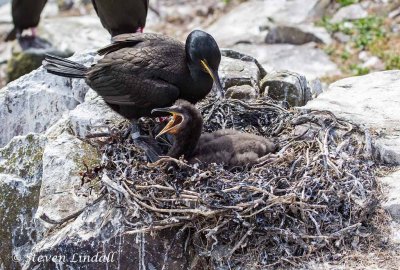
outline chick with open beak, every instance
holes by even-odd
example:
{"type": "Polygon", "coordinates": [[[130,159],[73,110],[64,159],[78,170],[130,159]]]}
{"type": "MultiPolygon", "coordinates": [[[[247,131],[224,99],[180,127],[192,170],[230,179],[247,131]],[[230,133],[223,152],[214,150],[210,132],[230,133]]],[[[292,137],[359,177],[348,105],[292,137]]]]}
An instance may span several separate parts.
{"type": "Polygon", "coordinates": [[[230,129],[224,129],[211,133],[206,133],[202,134],[203,120],[199,110],[192,104],[184,100],[177,100],[175,104],[171,107],[154,109],[152,113],[169,113],[173,116],[164,128],[159,133],[156,137],[157,138],[164,134],[170,134],[174,136],[175,140],[167,155],[174,158],[179,158],[182,156],[190,163],[195,163],[199,162],[207,164],[212,163],[223,164],[230,168],[237,167],[251,166],[257,163],[260,158],[268,154],[276,151],[278,147],[276,143],[271,139],[230,129]]]}

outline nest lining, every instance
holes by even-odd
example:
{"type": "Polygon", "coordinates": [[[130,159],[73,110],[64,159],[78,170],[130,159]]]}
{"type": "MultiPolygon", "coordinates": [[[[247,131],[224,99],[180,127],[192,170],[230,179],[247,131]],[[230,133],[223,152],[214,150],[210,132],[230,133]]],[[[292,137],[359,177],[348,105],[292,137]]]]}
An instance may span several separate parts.
{"type": "MultiPolygon", "coordinates": [[[[164,158],[154,164],[148,164],[142,152],[130,141],[122,138],[126,126],[117,127],[113,135],[105,140],[90,140],[102,153],[102,162],[97,168],[89,168],[83,175],[83,181],[92,183],[99,181],[108,200],[126,208],[126,223],[132,229],[126,233],[155,232],[173,228],[180,234],[185,232],[189,235],[185,244],[193,246],[197,256],[208,259],[211,268],[237,268],[244,267],[264,268],[273,266],[296,265],[318,257],[326,257],[350,249],[365,247],[379,235],[379,228],[375,226],[380,207],[379,202],[382,196],[376,177],[377,165],[373,158],[370,131],[337,118],[328,111],[284,110],[267,97],[246,103],[238,100],[206,100],[199,104],[204,118],[204,131],[210,132],[223,128],[231,128],[278,139],[280,147],[279,152],[266,156],[253,168],[238,168],[228,171],[221,165],[188,164],[183,160],[164,158]],[[167,168],[172,162],[175,166],[167,168]]],[[[159,125],[148,119],[141,123],[142,130],[153,137],[159,125]]]]}

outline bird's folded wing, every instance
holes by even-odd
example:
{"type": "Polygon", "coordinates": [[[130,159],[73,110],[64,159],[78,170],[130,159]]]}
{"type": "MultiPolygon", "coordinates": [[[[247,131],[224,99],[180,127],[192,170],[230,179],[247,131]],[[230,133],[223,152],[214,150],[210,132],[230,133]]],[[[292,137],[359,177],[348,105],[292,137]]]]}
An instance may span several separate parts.
{"type": "MultiPolygon", "coordinates": [[[[121,60],[115,60],[111,59],[112,64],[103,63],[90,71],[88,75],[88,84],[108,103],[118,105],[124,105],[140,107],[157,106],[162,106],[173,103],[179,97],[179,88],[158,76],[156,68],[152,74],[146,73],[151,71],[145,69],[144,64],[150,65],[148,62],[142,62],[140,68],[137,63],[121,60]]],[[[141,61],[137,58],[136,60],[141,61]]]]}
{"type": "Polygon", "coordinates": [[[169,46],[174,46],[178,45],[184,49],[184,44],[170,37],[158,34],[150,33],[130,33],[118,35],[112,38],[112,43],[97,51],[99,55],[105,55],[123,48],[132,47],[145,42],[146,46],[150,47],[154,46],[156,47],[161,45],[159,44],[169,44],[169,46]]]}

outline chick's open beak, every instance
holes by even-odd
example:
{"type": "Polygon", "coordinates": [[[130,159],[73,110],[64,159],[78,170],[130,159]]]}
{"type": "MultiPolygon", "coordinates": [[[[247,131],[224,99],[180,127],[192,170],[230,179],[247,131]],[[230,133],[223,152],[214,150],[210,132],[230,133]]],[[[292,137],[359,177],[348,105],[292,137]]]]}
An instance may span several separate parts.
{"type": "Polygon", "coordinates": [[[155,138],[157,139],[157,138],[166,133],[172,134],[176,134],[179,130],[180,125],[183,121],[184,117],[183,115],[175,111],[171,108],[158,108],[152,110],[152,114],[156,112],[167,112],[172,114],[172,118],[171,119],[163,129],[157,134],[155,138]]]}
{"type": "Polygon", "coordinates": [[[219,76],[217,71],[212,69],[208,64],[206,60],[201,60],[201,63],[206,72],[211,76],[216,86],[217,92],[218,97],[224,97],[224,92],[219,76]]]}

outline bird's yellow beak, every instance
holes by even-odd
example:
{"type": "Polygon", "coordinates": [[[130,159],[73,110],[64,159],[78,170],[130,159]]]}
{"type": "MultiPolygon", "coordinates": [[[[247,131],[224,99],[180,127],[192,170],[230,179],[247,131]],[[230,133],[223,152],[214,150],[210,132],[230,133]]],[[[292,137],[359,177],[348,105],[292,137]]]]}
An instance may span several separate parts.
{"type": "Polygon", "coordinates": [[[163,129],[156,135],[156,139],[162,135],[167,133],[171,134],[175,134],[179,132],[180,128],[179,130],[180,125],[183,121],[184,120],[184,116],[182,114],[175,111],[171,108],[158,108],[152,110],[152,113],[157,112],[167,112],[172,114],[172,115],[171,119],[163,129]]]}
{"type": "Polygon", "coordinates": [[[214,82],[216,86],[218,92],[217,93],[220,97],[224,97],[224,91],[219,77],[218,72],[212,69],[208,64],[206,60],[200,60],[201,64],[205,71],[210,75],[214,82]]]}

